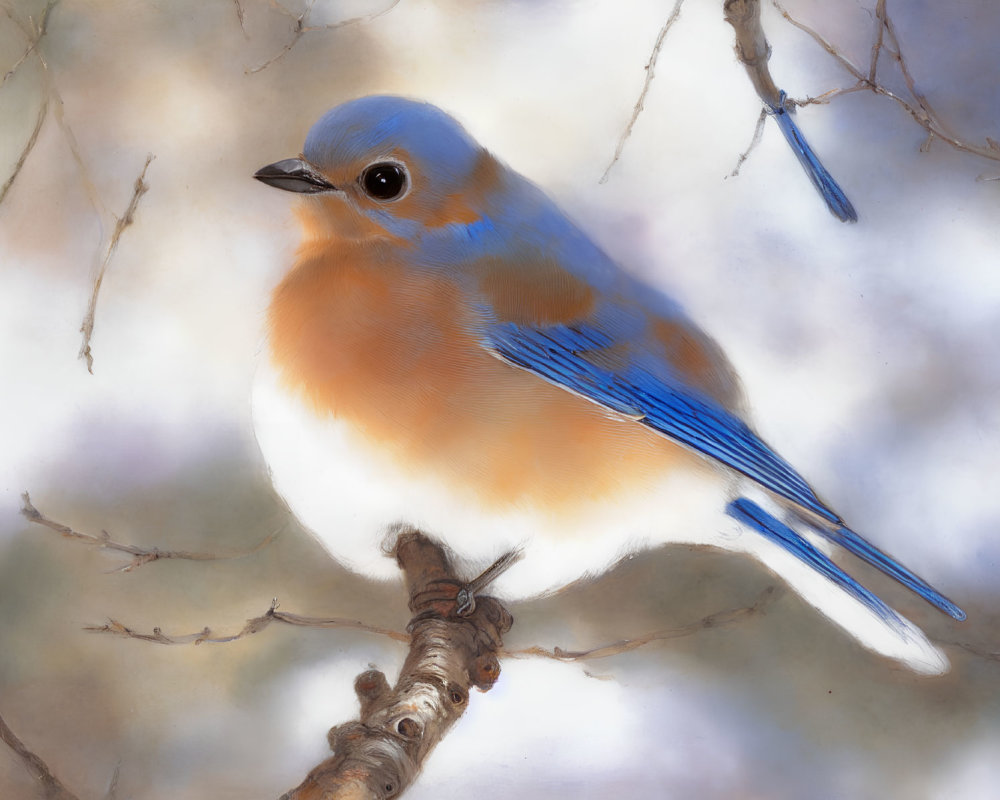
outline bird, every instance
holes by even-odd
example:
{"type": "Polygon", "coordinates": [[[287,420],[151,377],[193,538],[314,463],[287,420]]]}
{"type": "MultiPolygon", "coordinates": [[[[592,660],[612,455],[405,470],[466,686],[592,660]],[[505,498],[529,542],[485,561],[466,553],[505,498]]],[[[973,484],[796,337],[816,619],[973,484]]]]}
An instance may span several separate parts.
{"type": "Polygon", "coordinates": [[[309,129],[301,155],[267,164],[253,175],[264,184],[296,194],[302,241],[270,297],[261,362],[253,384],[253,428],[276,489],[302,523],[348,568],[374,578],[391,578],[395,567],[384,556],[385,537],[403,521],[433,533],[470,565],[485,564],[519,546],[525,556],[496,580],[490,592],[506,599],[535,597],[602,573],[626,556],[670,542],[710,545],[752,555],[867,648],[927,675],[948,671],[947,657],[919,629],[835,563],[828,553],[841,548],[885,573],[957,621],[966,617],[957,605],[848,526],[803,477],[753,430],[739,379],[720,346],[672,298],[628,272],[600,248],[537,186],[479,144],[456,119],[428,102],[391,95],[372,95],[346,101],[328,111],[309,129]]]}

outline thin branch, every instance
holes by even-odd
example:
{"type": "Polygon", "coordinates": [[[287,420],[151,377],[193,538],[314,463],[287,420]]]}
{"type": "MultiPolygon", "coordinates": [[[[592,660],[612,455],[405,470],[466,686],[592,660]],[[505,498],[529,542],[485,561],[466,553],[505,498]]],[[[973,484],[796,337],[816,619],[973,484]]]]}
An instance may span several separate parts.
{"type": "Polygon", "coordinates": [[[50,13],[60,0],[49,0],[40,17],[36,26],[30,18],[27,26],[15,17],[10,8],[5,7],[4,11],[7,17],[19,27],[29,39],[29,43],[22,54],[8,70],[0,81],[1,88],[7,81],[36,49],[47,30],[48,19],[50,13]]]}
{"type": "Polygon", "coordinates": [[[907,87],[911,95],[917,102],[919,106],[924,112],[928,121],[935,120],[940,124],[940,118],[931,106],[925,95],[918,89],[903,54],[893,21],[886,11],[886,0],[879,0],[876,10],[877,19],[881,22],[891,46],[887,48],[898,65],[907,87]]]}
{"type": "Polygon", "coordinates": [[[876,24],[875,40],[871,49],[868,77],[868,82],[874,83],[876,79],[879,58],[883,44],[883,38],[885,30],[884,20],[885,14],[885,0],[878,0],[876,6],[875,20],[876,24]]]}
{"type": "Polygon", "coordinates": [[[995,662],[1000,662],[1000,651],[992,650],[988,650],[982,647],[965,642],[946,642],[944,643],[961,649],[969,653],[974,656],[987,660],[995,662]]]}
{"type": "Polygon", "coordinates": [[[11,173],[8,178],[0,189],[0,204],[4,201],[10,189],[14,183],[37,141],[44,122],[46,117],[49,103],[47,99],[43,99],[36,120],[35,126],[31,135],[27,141],[11,173]]]}
{"type": "Polygon", "coordinates": [[[154,156],[149,154],[142,170],[134,185],[132,197],[124,214],[116,220],[114,231],[97,274],[87,312],[80,329],[83,339],[78,357],[86,360],[88,372],[93,373],[93,358],[91,350],[91,338],[94,330],[96,308],[100,289],[104,276],[113,254],[125,229],[133,224],[139,201],[149,188],[144,179],[149,166],[154,156]]]}
{"type": "Polygon", "coordinates": [[[761,140],[767,116],[767,110],[762,108],[757,121],[751,141],[747,148],[739,156],[735,166],[728,177],[738,177],[742,166],[752,152],[761,140]]]}
{"type": "Polygon", "coordinates": [[[620,158],[626,142],[630,136],[638,118],[644,107],[645,100],[654,77],[655,69],[665,38],[669,30],[679,17],[683,0],[675,0],[674,6],[668,18],[661,28],[654,45],[653,49],[645,67],[646,74],[642,89],[636,102],[630,119],[618,142],[613,156],[599,181],[600,185],[606,183],[611,170],[620,158]]]}
{"type": "Polygon", "coordinates": [[[692,635],[708,629],[726,627],[743,621],[749,617],[760,615],[782,594],[773,586],[769,586],[762,591],[752,605],[742,607],[708,615],[696,621],[680,627],[670,628],[584,650],[568,651],[556,647],[551,650],[537,646],[515,651],[503,651],[501,655],[512,657],[542,657],[567,662],[597,659],[625,653],[645,646],[653,642],[680,638],[692,635]]]}
{"type": "Polygon", "coordinates": [[[105,800],[117,800],[117,791],[119,782],[121,765],[120,762],[116,764],[107,792],[105,796],[105,800]]]}
{"type": "MultiPolygon", "coordinates": [[[[113,619],[104,624],[84,627],[86,631],[166,645],[181,645],[209,643],[222,644],[234,642],[260,632],[273,622],[302,627],[336,629],[352,629],[383,636],[407,644],[412,640],[408,634],[346,618],[324,618],[304,616],[277,610],[279,602],[275,599],[265,614],[248,619],[238,634],[216,635],[207,626],[199,632],[172,636],[164,634],[161,628],[155,626],[150,633],[139,632],[113,619]]],[[[765,588],[751,605],[711,614],[686,625],[653,632],[580,651],[567,651],[557,647],[550,650],[539,646],[512,651],[500,651],[501,657],[543,657],[567,662],[602,658],[631,651],[654,642],[686,637],[711,628],[721,628],[736,624],[748,617],[762,614],[782,594],[773,586],[765,588]]]]}
{"type": "Polygon", "coordinates": [[[154,627],[151,633],[138,632],[113,619],[102,625],[87,626],[83,629],[88,632],[105,634],[165,645],[180,645],[209,643],[220,644],[234,642],[260,632],[273,622],[302,627],[344,629],[352,629],[383,636],[408,644],[411,638],[408,634],[346,618],[325,618],[309,617],[278,611],[278,602],[276,598],[264,615],[248,619],[239,633],[227,635],[216,635],[207,627],[196,633],[173,636],[165,635],[160,627],[154,627]]]}
{"type": "MultiPolygon", "coordinates": [[[[927,132],[929,138],[940,139],[958,151],[967,152],[994,161],[1000,161],[1000,151],[990,145],[988,137],[986,146],[972,144],[959,138],[951,132],[919,89],[902,53],[894,24],[886,9],[886,0],[880,0],[876,7],[876,22],[878,27],[867,73],[861,70],[816,30],[796,19],[776,0],[772,0],[773,5],[787,22],[808,35],[856,79],[857,83],[851,87],[827,93],[827,99],[854,91],[867,90],[895,101],[927,132]],[[878,82],[876,72],[881,50],[887,50],[898,64],[905,83],[914,101],[910,102],[878,82]]],[[[813,101],[796,101],[796,105],[803,105],[813,101]]]]}
{"type": "Polygon", "coordinates": [[[245,38],[249,38],[245,23],[245,11],[240,0],[233,0],[237,16],[241,30],[245,38]]]}
{"type": "Polygon", "coordinates": [[[311,1],[303,13],[296,15],[281,4],[272,0],[272,5],[294,20],[292,37],[279,52],[264,62],[256,66],[245,70],[245,74],[257,74],[288,54],[306,33],[321,31],[329,31],[360,23],[370,22],[388,13],[396,7],[401,0],[391,0],[388,6],[379,11],[364,15],[323,25],[308,25],[308,18],[312,11],[315,0],[311,1]]]}
{"type": "Polygon", "coordinates": [[[865,74],[836,48],[816,31],[793,17],[781,4],[778,0],[771,0],[774,6],[787,22],[810,36],[831,56],[840,63],[842,67],[858,80],[868,82],[865,74]]]}
{"type": "Polygon", "coordinates": [[[49,528],[64,537],[106,550],[124,553],[132,556],[131,560],[112,572],[127,572],[158,560],[172,559],[202,561],[229,560],[246,557],[259,551],[274,540],[276,533],[270,534],[250,550],[227,554],[173,550],[161,550],[157,548],[144,548],[112,540],[107,531],[102,531],[100,536],[79,532],[64,524],[47,518],[31,503],[29,493],[25,491],[22,495],[22,504],[21,514],[30,522],[49,528]]]}
{"type": "Polygon", "coordinates": [[[46,800],[79,800],[77,796],[68,790],[58,779],[42,759],[28,749],[20,739],[13,732],[1,715],[0,718],[0,738],[20,759],[36,781],[41,785],[46,800]]]}

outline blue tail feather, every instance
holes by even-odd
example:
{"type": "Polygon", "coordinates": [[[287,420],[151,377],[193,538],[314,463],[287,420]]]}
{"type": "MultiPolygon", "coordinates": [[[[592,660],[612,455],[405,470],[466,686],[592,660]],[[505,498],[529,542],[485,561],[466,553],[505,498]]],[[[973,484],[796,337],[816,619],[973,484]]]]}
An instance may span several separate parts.
{"type": "Polygon", "coordinates": [[[815,529],[824,537],[840,545],[869,564],[877,568],[914,592],[948,615],[959,621],[966,620],[966,613],[920,578],[852,530],[842,526],[832,530],[816,525],[815,529]]]}
{"type": "Polygon", "coordinates": [[[896,613],[879,598],[848,575],[810,542],[747,498],[739,498],[728,505],[727,513],[736,520],[752,528],[779,545],[851,595],[905,636],[906,626],[896,613]]]}
{"type": "Polygon", "coordinates": [[[784,106],[785,94],[782,90],[780,95],[781,103],[778,107],[769,106],[770,111],[789,145],[812,182],[824,199],[830,211],[843,222],[856,222],[858,218],[856,211],[844,192],[821,162],[804,137],[801,131],[795,123],[790,110],[784,106]]]}

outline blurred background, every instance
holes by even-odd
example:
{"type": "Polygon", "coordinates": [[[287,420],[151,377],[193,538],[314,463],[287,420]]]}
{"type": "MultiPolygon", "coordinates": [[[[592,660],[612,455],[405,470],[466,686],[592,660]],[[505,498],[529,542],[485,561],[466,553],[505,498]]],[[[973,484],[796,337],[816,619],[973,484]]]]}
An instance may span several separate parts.
{"type": "MultiPolygon", "coordinates": [[[[12,175],[40,119],[39,133],[0,208],[0,714],[82,800],[103,797],[118,766],[118,798],[277,798],[326,755],[325,730],[357,714],[352,677],[373,663],[394,677],[405,651],[388,639],[361,633],[276,627],[229,645],[166,646],[84,632],[111,617],[139,631],[234,633],[277,598],[287,612],[358,619],[402,630],[408,619],[402,587],[365,581],[339,567],[294,520],[272,490],[251,430],[249,398],[269,292],[292,257],[298,235],[287,197],[250,179],[258,166],[299,153],[308,127],[330,106],[365,93],[390,92],[425,98],[452,112],[486,147],[544,187],[614,257],[675,296],[725,348],[743,377],[758,429],[847,519],[968,610],[967,623],[952,622],[869,570],[851,569],[943,645],[954,666],[946,677],[920,678],[862,649],[791,594],[781,593],[764,615],[583,665],[508,659],[496,689],[480,696],[432,756],[409,798],[619,798],[996,798],[1000,777],[1000,621],[997,606],[1000,439],[999,164],[933,142],[898,104],[865,91],[799,111],[799,122],[859,211],[859,224],[843,225],[829,215],[771,122],[738,177],[729,177],[752,135],[761,105],[737,59],[720,3],[689,0],[666,38],[643,113],[606,183],[599,183],[640,91],[651,48],[672,4],[661,1],[317,0],[311,7],[291,0],[62,0],[47,16],[45,36],[21,62],[45,3],[5,0],[0,28],[0,89],[0,181],[12,175]],[[147,547],[232,553],[275,539],[242,559],[165,562],[116,573],[127,558],[62,539],[19,515],[24,490],[43,514],[84,531],[147,547]],[[149,153],[148,189],[109,263],[96,308],[92,375],[77,355],[95,276],[149,153]]],[[[595,582],[512,608],[516,621],[507,646],[585,647],[693,621],[713,612],[751,604],[773,577],[757,564],[723,552],[674,547],[637,555],[595,582]]],[[[916,83],[958,138],[980,145],[1000,136],[999,5],[986,0],[888,3],[916,83]]],[[[819,46],[765,6],[775,80],[795,98],[854,83],[819,46]]],[[[875,27],[872,4],[788,0],[788,9],[866,66],[875,27]]],[[[22,762],[0,748],[0,798],[40,796],[22,762]]],[[[906,87],[888,57],[882,79],[895,92],[906,87]]]]}

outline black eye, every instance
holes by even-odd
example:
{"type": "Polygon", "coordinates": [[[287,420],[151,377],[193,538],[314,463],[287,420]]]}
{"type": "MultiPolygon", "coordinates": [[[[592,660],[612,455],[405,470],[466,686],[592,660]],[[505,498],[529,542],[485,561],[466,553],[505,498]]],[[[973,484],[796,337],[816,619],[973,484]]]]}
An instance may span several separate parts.
{"type": "Polygon", "coordinates": [[[403,167],[395,163],[378,163],[367,167],[361,175],[360,182],[365,192],[370,196],[379,200],[391,200],[397,198],[405,191],[407,183],[407,176],[403,167]]]}

